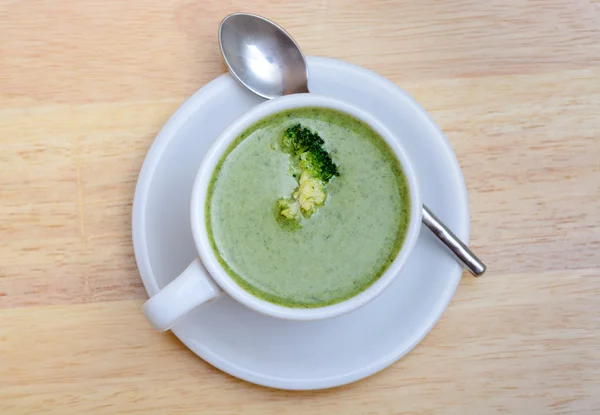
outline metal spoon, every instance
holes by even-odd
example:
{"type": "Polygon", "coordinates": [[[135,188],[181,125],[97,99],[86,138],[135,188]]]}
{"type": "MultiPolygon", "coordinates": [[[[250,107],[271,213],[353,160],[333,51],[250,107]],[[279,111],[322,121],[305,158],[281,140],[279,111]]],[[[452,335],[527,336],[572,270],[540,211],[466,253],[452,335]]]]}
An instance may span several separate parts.
{"type": "MultiPolygon", "coordinates": [[[[260,16],[243,13],[237,13],[227,16],[221,23],[219,29],[219,42],[224,59],[233,77],[252,92],[267,99],[272,99],[288,94],[308,92],[308,71],[305,58],[296,42],[285,30],[273,22],[260,16]]],[[[422,215],[423,222],[453,254],[458,261],[476,277],[481,276],[487,267],[424,205],[422,215]]]]}

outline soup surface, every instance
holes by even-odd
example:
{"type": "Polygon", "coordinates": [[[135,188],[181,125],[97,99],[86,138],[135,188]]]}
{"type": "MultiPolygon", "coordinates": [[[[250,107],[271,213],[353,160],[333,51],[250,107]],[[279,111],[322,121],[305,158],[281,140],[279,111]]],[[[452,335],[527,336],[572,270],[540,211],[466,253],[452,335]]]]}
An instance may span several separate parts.
{"type": "Polygon", "coordinates": [[[410,200],[407,182],[399,162],[393,152],[379,135],[366,124],[344,113],[324,108],[301,108],[275,114],[252,125],[234,141],[216,167],[209,185],[205,218],[210,240],[216,256],[229,275],[244,289],[258,298],[284,306],[298,308],[315,308],[338,303],[362,292],[380,277],[394,259],[402,245],[409,224],[410,200]],[[296,202],[302,170],[297,168],[299,159],[282,148],[282,137],[289,128],[298,126],[320,136],[324,142],[322,146],[336,166],[338,175],[332,176],[322,187],[324,200],[309,212],[302,211],[295,222],[283,217],[277,202],[284,199],[296,202]]]}

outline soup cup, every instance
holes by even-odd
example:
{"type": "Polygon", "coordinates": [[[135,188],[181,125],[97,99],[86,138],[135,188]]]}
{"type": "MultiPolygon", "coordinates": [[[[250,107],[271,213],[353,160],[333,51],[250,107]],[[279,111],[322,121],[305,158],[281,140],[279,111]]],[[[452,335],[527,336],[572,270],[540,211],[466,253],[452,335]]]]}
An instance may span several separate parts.
{"type": "Polygon", "coordinates": [[[414,172],[398,137],[394,136],[375,118],[357,107],[336,99],[312,94],[295,94],[264,102],[243,115],[226,128],[215,141],[203,159],[194,183],[191,198],[191,213],[190,224],[198,256],[184,271],[143,305],[143,312],[151,324],[158,330],[168,330],[190,311],[223,295],[228,295],[252,310],[274,317],[292,320],[315,320],[334,317],[350,312],[366,304],[377,297],[398,277],[417,241],[421,223],[422,203],[414,172]],[[336,304],[313,308],[294,308],[271,303],[255,296],[238,285],[221,266],[211,246],[205,220],[207,194],[213,173],[220,160],[234,140],[255,122],[282,111],[307,107],[317,107],[341,111],[369,125],[386,142],[401,164],[408,186],[410,198],[410,219],[403,244],[395,258],[382,275],[366,289],[352,297],[336,304]]]}

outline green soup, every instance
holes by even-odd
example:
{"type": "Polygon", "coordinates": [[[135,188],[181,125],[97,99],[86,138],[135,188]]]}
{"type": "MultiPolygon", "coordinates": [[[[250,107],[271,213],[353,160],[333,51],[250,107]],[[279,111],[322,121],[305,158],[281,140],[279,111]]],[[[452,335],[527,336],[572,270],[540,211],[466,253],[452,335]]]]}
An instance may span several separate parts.
{"type": "Polygon", "coordinates": [[[234,141],[216,167],[209,185],[205,219],[212,247],[221,264],[232,278],[245,290],[257,297],[272,303],[295,308],[315,308],[338,303],[358,294],[375,282],[389,266],[402,246],[410,219],[410,199],[407,182],[399,162],[384,140],[366,124],[344,113],[324,108],[301,108],[278,113],[253,124],[234,141]],[[291,195],[299,183],[290,172],[290,156],[279,148],[279,140],[285,130],[296,123],[315,132],[325,141],[324,147],[338,167],[340,173],[326,184],[326,201],[310,218],[303,218],[300,227],[294,229],[284,226],[277,220],[273,207],[276,200],[291,195]]]}

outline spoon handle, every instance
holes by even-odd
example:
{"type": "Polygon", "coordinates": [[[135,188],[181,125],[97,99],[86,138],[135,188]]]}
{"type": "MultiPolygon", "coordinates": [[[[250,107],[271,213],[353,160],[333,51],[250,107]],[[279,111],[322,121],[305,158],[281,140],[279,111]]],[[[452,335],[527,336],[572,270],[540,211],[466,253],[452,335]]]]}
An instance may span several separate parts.
{"type": "Polygon", "coordinates": [[[476,277],[483,275],[486,270],[486,266],[482,263],[456,235],[448,228],[423,204],[422,221],[434,234],[452,253],[459,262],[472,274],[476,277]]]}

